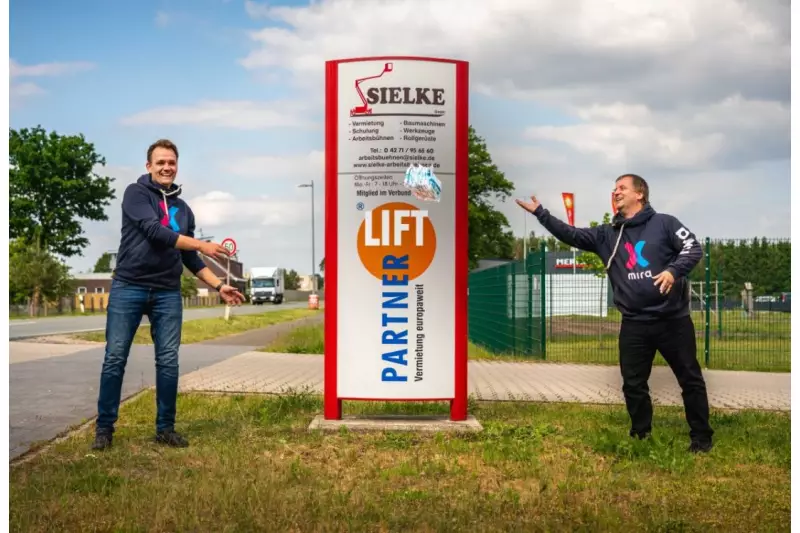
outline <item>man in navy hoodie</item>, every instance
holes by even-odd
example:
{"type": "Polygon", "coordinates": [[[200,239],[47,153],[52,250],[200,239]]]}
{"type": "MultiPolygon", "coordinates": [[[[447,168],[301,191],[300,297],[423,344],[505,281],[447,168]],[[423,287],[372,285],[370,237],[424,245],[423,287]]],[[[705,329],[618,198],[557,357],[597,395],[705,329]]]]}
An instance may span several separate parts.
{"type": "Polygon", "coordinates": [[[107,308],[106,347],[100,382],[94,449],[105,449],[111,445],[121,397],[121,390],[126,364],[133,338],[144,315],[148,316],[155,351],[157,416],[155,442],[183,448],[189,443],[174,429],[178,380],[178,360],[182,323],[181,275],[185,266],[202,281],[215,288],[226,303],[237,305],[245,299],[235,287],[225,284],[207,268],[198,253],[221,259],[227,256],[227,250],[218,244],[194,239],[195,222],[193,212],[179,196],[182,188],[174,183],[177,173],[178,151],[173,142],[161,139],[150,146],[147,152],[146,174],[127,187],[123,195],[121,239],[107,308]]]}
{"type": "Polygon", "coordinates": [[[680,384],[691,441],[689,451],[706,452],[712,448],[713,431],[709,424],[709,407],[705,382],[696,355],[695,329],[690,313],[688,275],[702,257],[702,248],[696,237],[675,217],[655,212],[649,203],[649,189],[645,180],[636,175],[626,174],[616,180],[614,199],[618,212],[611,223],[589,228],[576,228],[555,218],[533,197],[528,201],[516,200],[519,205],[534,215],[554,237],[573,247],[597,254],[604,263],[613,291],[615,304],[623,315],[619,337],[620,363],[625,401],[632,423],[630,433],[632,437],[645,438],[651,433],[653,412],[648,383],[656,351],[660,351],[680,384]]]}

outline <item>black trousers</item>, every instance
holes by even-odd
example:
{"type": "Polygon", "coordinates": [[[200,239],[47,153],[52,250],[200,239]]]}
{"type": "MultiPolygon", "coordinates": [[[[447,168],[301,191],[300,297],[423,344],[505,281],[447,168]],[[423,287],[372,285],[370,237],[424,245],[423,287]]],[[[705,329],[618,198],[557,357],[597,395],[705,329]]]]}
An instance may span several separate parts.
{"type": "Polygon", "coordinates": [[[699,441],[710,441],[714,432],[709,424],[709,407],[706,386],[698,360],[694,324],[689,316],[681,318],[651,322],[639,322],[631,320],[623,320],[619,336],[620,364],[623,381],[623,392],[631,422],[631,436],[651,433],[653,412],[648,383],[656,351],[660,352],[672,370],[682,390],[682,396],[691,439],[699,441]]]}

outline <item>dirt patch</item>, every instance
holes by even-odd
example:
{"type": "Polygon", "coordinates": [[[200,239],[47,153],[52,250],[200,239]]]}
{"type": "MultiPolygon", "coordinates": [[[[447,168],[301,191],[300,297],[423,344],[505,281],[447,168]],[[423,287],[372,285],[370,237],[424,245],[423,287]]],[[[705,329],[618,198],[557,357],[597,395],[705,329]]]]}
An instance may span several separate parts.
{"type": "Polygon", "coordinates": [[[547,329],[553,335],[581,336],[602,334],[605,335],[618,335],[620,328],[620,323],[615,321],[610,321],[601,319],[570,317],[554,317],[552,321],[548,318],[546,322],[547,329]]]}

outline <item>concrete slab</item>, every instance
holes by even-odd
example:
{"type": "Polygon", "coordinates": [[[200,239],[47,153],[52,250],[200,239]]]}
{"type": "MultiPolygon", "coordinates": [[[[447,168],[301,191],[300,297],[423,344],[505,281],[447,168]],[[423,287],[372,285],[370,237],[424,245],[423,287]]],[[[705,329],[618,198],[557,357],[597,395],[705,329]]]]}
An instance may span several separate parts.
{"type": "Polygon", "coordinates": [[[66,356],[93,349],[98,347],[98,344],[84,343],[62,344],[49,344],[29,342],[12,342],[9,342],[9,364],[14,364],[21,363],[54,357],[66,356]]]}
{"type": "MultiPolygon", "coordinates": [[[[554,363],[483,361],[469,361],[468,380],[468,393],[480,401],[507,401],[566,402],[610,404],[625,404],[621,389],[622,382],[618,366],[587,365],[554,363]]],[[[180,382],[181,391],[186,391],[282,394],[292,390],[303,390],[321,394],[324,389],[324,358],[320,355],[248,352],[186,375],[180,382]]],[[[791,411],[791,373],[746,372],[715,370],[704,370],[711,407],[726,409],[757,409],[791,411]]],[[[654,405],[682,405],[681,391],[671,370],[666,367],[654,367],[649,382],[654,405]]]]}
{"type": "Polygon", "coordinates": [[[432,415],[420,416],[387,415],[373,416],[345,416],[340,420],[326,420],[323,415],[318,415],[312,421],[308,428],[311,431],[318,430],[330,432],[337,432],[344,426],[351,431],[365,432],[374,431],[432,432],[474,433],[482,431],[483,427],[475,417],[471,415],[464,421],[452,421],[446,416],[436,416],[432,415]]]}

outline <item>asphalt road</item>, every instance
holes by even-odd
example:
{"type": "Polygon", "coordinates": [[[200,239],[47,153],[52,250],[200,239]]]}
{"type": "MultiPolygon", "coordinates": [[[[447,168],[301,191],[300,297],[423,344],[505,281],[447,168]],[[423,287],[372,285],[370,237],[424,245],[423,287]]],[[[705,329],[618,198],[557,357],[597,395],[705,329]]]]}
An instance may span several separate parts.
{"type": "MultiPolygon", "coordinates": [[[[17,351],[20,362],[9,365],[9,455],[12,460],[27,451],[33,443],[51,440],[66,430],[96,415],[98,389],[104,354],[104,347],[84,347],[71,354],[34,359],[23,357],[26,349],[35,343],[11,343],[11,352],[17,351]]],[[[133,345],[131,349],[123,380],[122,396],[123,400],[155,384],[154,354],[152,346],[133,345]]],[[[187,345],[180,348],[179,372],[181,376],[254,348],[245,346],[187,345]]],[[[178,431],[186,430],[181,426],[180,410],[177,417],[178,431]]],[[[153,421],[155,417],[155,404],[153,410],[153,421]]]]}
{"type": "MultiPolygon", "coordinates": [[[[9,320],[9,340],[49,335],[104,330],[106,322],[105,314],[83,316],[70,316],[25,320],[27,319],[9,320]]],[[[288,302],[278,305],[266,304],[257,306],[248,304],[233,308],[231,312],[235,315],[253,314],[290,309],[305,308],[308,302],[288,302]]],[[[216,307],[214,308],[192,308],[184,310],[184,321],[219,316],[223,316],[225,307],[216,307]]],[[[147,325],[148,319],[144,317],[142,323],[147,325]]]]}

